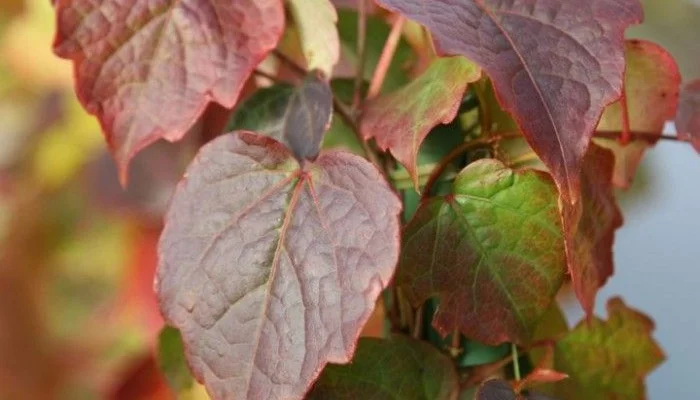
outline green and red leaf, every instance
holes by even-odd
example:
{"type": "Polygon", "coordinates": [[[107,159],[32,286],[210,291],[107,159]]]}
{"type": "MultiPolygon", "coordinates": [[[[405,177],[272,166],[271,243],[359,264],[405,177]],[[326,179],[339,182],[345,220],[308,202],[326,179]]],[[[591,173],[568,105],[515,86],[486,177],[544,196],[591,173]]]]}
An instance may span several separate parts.
{"type": "Polygon", "coordinates": [[[604,112],[598,125],[598,131],[621,131],[621,140],[605,139],[596,139],[596,143],[612,151],[615,155],[615,170],[612,181],[617,187],[628,188],[647,148],[655,143],[660,137],[666,122],[673,119],[677,111],[681,77],[677,64],[669,53],[663,48],[655,43],[641,40],[628,40],[626,44],[625,56],[626,64],[624,87],[624,98],[610,105],[604,112]],[[647,138],[626,143],[626,135],[632,132],[648,135],[647,138]]]}
{"type": "Polygon", "coordinates": [[[436,59],[426,71],[410,83],[399,90],[368,102],[364,108],[360,126],[361,135],[366,139],[375,138],[378,146],[383,150],[389,150],[392,154],[408,171],[417,190],[417,157],[420,145],[433,128],[440,123],[446,124],[453,120],[458,112],[461,101],[468,84],[479,79],[481,75],[481,69],[462,57],[436,59]]]}
{"type": "Polygon", "coordinates": [[[497,96],[504,109],[511,112],[530,144],[550,170],[566,201],[574,203],[580,198],[580,172],[585,154],[597,123],[605,107],[620,96],[624,69],[624,30],[631,24],[640,22],[643,16],[642,7],[638,0],[516,0],[507,2],[492,0],[377,0],[380,4],[420,22],[431,30],[437,47],[441,53],[462,55],[480,64],[493,81],[497,96]]]}
{"type": "Polygon", "coordinates": [[[74,61],[77,94],[87,111],[97,116],[119,167],[121,180],[125,183],[129,161],[140,150],[159,139],[180,140],[212,101],[229,108],[233,107],[247,78],[260,61],[276,46],[284,27],[284,12],[282,0],[242,0],[234,2],[223,0],[165,0],[157,2],[122,1],[58,0],[56,6],[58,26],[54,48],[57,55],[74,61]]]}
{"type": "Polygon", "coordinates": [[[362,338],[358,343],[358,347],[352,362],[347,365],[328,365],[306,398],[308,400],[357,400],[361,399],[386,400],[398,399],[407,400],[451,400],[456,397],[458,390],[458,377],[451,360],[428,343],[395,334],[388,339],[362,338]]]}
{"type": "Polygon", "coordinates": [[[302,167],[282,144],[264,136],[242,131],[217,138],[202,148],[174,195],[160,243],[156,288],[163,313],[168,323],[180,329],[194,376],[204,382],[213,399],[301,398],[327,362],[346,363],[351,359],[359,333],[371,314],[378,295],[392,277],[399,253],[399,218],[401,204],[376,168],[360,157],[340,152],[323,153],[313,162],[305,161],[302,167]]]}
{"type": "Polygon", "coordinates": [[[608,317],[607,321],[595,317],[582,321],[566,336],[556,343],[555,362],[556,369],[567,373],[571,378],[557,384],[558,393],[568,399],[592,399],[611,400],[618,399],[641,400],[646,398],[644,380],[646,376],[665,360],[665,355],[651,336],[654,329],[654,322],[643,314],[626,306],[620,298],[613,298],[607,303],[608,317]]]}
{"type": "Polygon", "coordinates": [[[547,174],[537,171],[512,171],[496,160],[481,160],[469,165],[456,177],[452,193],[443,198],[433,198],[423,203],[405,231],[397,283],[416,306],[434,295],[440,299],[440,305],[433,322],[440,333],[445,335],[457,329],[469,338],[491,345],[507,342],[525,343],[530,340],[539,319],[546,312],[564,279],[565,267],[564,247],[558,210],[556,188],[547,174]]]}

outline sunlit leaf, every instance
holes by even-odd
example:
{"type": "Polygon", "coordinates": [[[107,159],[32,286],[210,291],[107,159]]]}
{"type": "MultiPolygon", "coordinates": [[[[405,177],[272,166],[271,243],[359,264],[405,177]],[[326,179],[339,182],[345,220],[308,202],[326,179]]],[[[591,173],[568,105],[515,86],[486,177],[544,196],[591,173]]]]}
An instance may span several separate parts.
{"type": "Polygon", "coordinates": [[[433,128],[440,123],[448,123],[455,118],[468,83],[478,80],[482,70],[461,56],[435,60],[428,70],[416,79],[396,92],[374,99],[366,104],[360,124],[361,133],[365,139],[375,138],[379,147],[384,150],[390,150],[392,154],[409,172],[417,189],[417,158],[420,145],[433,128]]]}
{"type": "MultiPolygon", "coordinates": [[[[624,91],[627,117],[630,131],[649,135],[649,140],[640,140],[622,145],[617,140],[605,139],[596,139],[596,143],[612,151],[615,155],[615,171],[613,177],[613,184],[624,189],[629,187],[647,147],[661,136],[666,121],[673,119],[676,113],[680,88],[680,74],[678,67],[670,54],[665,49],[654,43],[640,40],[628,40],[626,44],[625,57],[626,63],[624,91]]],[[[606,109],[598,125],[598,131],[625,131],[623,101],[618,101],[606,109]]]]}
{"type": "Polygon", "coordinates": [[[167,379],[169,386],[177,392],[189,389],[193,386],[194,380],[189,371],[184,354],[184,348],[180,333],[177,329],[166,326],[161,331],[158,338],[158,351],[157,358],[159,367],[167,379]]]}
{"type": "Polygon", "coordinates": [[[444,336],[457,328],[468,337],[487,344],[499,344],[507,341],[525,343],[531,338],[538,320],[548,308],[564,279],[565,265],[563,241],[556,200],[556,189],[547,175],[537,171],[517,172],[509,169],[496,160],[482,160],[471,164],[456,177],[453,192],[444,198],[435,198],[423,203],[405,231],[397,282],[416,305],[433,296],[440,298],[440,304],[433,323],[444,336]]]}
{"type": "Polygon", "coordinates": [[[676,127],[679,137],[690,142],[697,152],[700,153],[700,80],[696,80],[686,85],[682,91],[679,109],[675,121],[676,127]]]}
{"type": "Polygon", "coordinates": [[[568,399],[592,399],[609,400],[618,399],[641,400],[646,398],[644,382],[645,377],[666,359],[663,353],[651,336],[655,324],[647,316],[626,306],[620,298],[613,298],[607,304],[608,316],[607,321],[594,317],[589,321],[583,320],[565,337],[556,344],[555,361],[556,369],[567,373],[571,378],[557,384],[562,397],[568,399]]]}
{"type": "Polygon", "coordinates": [[[493,0],[440,0],[427,2],[423,0],[378,0],[381,4],[423,24],[432,31],[438,50],[445,54],[460,54],[478,63],[492,79],[500,102],[513,115],[528,141],[550,170],[561,192],[566,195],[566,201],[575,202],[579,197],[579,176],[583,158],[603,108],[621,95],[623,67],[623,34],[626,27],[642,20],[642,7],[638,0],[518,0],[505,2],[493,0]]]}
{"type": "Polygon", "coordinates": [[[613,273],[613,245],[615,232],[624,222],[615,198],[612,183],[612,178],[615,160],[612,152],[592,144],[585,159],[581,179],[582,201],[574,205],[560,200],[568,266],[576,296],[588,315],[592,313],[597,291],[613,273]]]}
{"type": "Polygon", "coordinates": [[[372,313],[377,297],[392,276],[398,257],[398,247],[400,203],[374,166],[358,156],[340,152],[322,153],[315,162],[305,162],[302,168],[285,147],[272,139],[248,131],[221,136],[203,147],[174,195],[160,244],[160,259],[156,288],[166,320],[181,330],[193,374],[205,383],[213,399],[301,398],[327,362],[344,363],[351,359],[358,334],[372,313]]]}
{"type": "Polygon", "coordinates": [[[387,339],[364,338],[359,341],[357,350],[351,364],[345,365],[328,365],[306,398],[308,400],[391,400],[395,399],[410,400],[450,400],[456,396],[458,388],[458,378],[452,362],[449,358],[427,343],[397,335],[387,339]]]}
{"type": "Polygon", "coordinates": [[[324,133],[328,130],[333,112],[332,101],[333,94],[328,84],[318,77],[312,74],[298,87],[282,84],[272,86],[258,91],[238,108],[228,124],[227,130],[246,130],[258,132],[267,135],[288,146],[298,159],[314,158],[319,152],[324,133]]]}
{"type": "Polygon", "coordinates": [[[338,17],[334,5],[328,0],[287,0],[293,17],[297,25],[302,48],[309,70],[320,69],[328,79],[331,75],[333,66],[338,62],[340,53],[340,44],[336,25],[338,17]]]}
{"type": "Polygon", "coordinates": [[[56,5],[58,28],[54,47],[57,55],[74,60],[77,93],[87,111],[99,118],[107,140],[119,166],[121,181],[125,183],[129,160],[143,148],[161,138],[171,141],[179,140],[201,115],[208,103],[215,101],[226,107],[234,105],[247,78],[253,69],[278,42],[284,23],[282,0],[241,0],[234,2],[219,0],[208,1],[198,0],[149,2],[127,1],[59,0],[56,5]]]}

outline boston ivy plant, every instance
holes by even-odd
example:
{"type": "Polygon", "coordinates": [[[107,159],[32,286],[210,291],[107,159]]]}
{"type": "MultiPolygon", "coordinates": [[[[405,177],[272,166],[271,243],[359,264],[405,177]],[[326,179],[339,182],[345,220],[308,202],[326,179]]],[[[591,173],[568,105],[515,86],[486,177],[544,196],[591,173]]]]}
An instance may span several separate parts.
{"type": "Polygon", "coordinates": [[[86,110],[98,117],[125,184],[131,158],[157,140],[178,141],[189,132],[201,136],[201,147],[173,195],[161,237],[155,287],[165,319],[171,326],[163,332],[159,359],[175,391],[183,396],[194,383],[188,369],[214,399],[644,399],[644,377],[665,359],[652,337],[653,321],[616,298],[609,301],[607,320],[593,315],[596,293],[613,273],[612,245],[623,219],[615,199],[615,188],[629,186],[645,151],[661,139],[688,142],[700,152],[700,82],[690,83],[681,96],[679,70],[668,53],[655,43],[623,38],[626,28],[643,20],[639,0],[376,0],[335,1],[323,0],[57,0],[56,54],[74,61],[77,94],[86,110]],[[554,297],[571,286],[587,316],[569,330],[554,297]],[[384,321],[384,330],[358,340],[370,317],[384,321]],[[678,136],[662,136],[663,123],[676,117],[678,136]]]}

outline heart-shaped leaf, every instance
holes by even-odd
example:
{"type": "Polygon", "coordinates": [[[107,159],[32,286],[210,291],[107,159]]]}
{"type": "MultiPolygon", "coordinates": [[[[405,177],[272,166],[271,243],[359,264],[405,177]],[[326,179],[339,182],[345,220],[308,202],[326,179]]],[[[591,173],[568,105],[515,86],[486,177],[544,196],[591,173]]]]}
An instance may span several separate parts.
{"type": "Polygon", "coordinates": [[[335,365],[328,365],[306,399],[315,400],[401,399],[406,400],[450,400],[456,396],[458,389],[458,377],[452,362],[449,358],[427,343],[402,336],[395,335],[388,339],[364,338],[360,340],[352,363],[343,366],[335,365]]]}
{"type": "Polygon", "coordinates": [[[689,141],[698,153],[700,153],[700,80],[696,80],[686,85],[682,91],[678,113],[675,120],[675,123],[678,134],[681,139],[689,141]]]}
{"type": "Polygon", "coordinates": [[[629,187],[647,147],[661,136],[665,123],[676,115],[680,85],[680,73],[677,65],[672,56],[662,47],[654,43],[641,40],[630,40],[626,42],[625,58],[626,63],[624,89],[625,99],[614,103],[605,110],[598,125],[599,131],[632,131],[649,135],[648,140],[638,140],[630,143],[622,144],[617,140],[609,139],[595,139],[596,143],[612,151],[615,155],[615,171],[613,177],[613,184],[624,189],[629,187]]]}
{"type": "Polygon", "coordinates": [[[398,258],[400,202],[374,166],[358,156],[340,152],[322,153],[315,162],[304,162],[302,168],[283,144],[262,135],[242,131],[219,137],[202,148],[174,195],[159,246],[160,262],[158,266],[156,288],[166,321],[181,330],[192,373],[205,384],[213,399],[300,399],[327,362],[344,363],[350,360],[361,329],[372,313],[378,295],[391,278],[398,258]]]}
{"type": "Polygon", "coordinates": [[[478,80],[481,75],[481,69],[462,57],[452,57],[437,60],[420,76],[401,89],[392,93],[375,99],[367,103],[364,109],[360,125],[361,134],[366,139],[374,137],[379,147],[384,150],[390,150],[393,155],[408,171],[417,190],[417,158],[420,145],[433,128],[440,123],[448,123],[455,118],[468,83],[478,80]]]}
{"type": "Polygon", "coordinates": [[[651,336],[655,324],[647,316],[626,306],[620,298],[613,298],[607,303],[608,317],[607,321],[595,317],[580,322],[575,328],[556,344],[555,355],[555,365],[557,370],[567,373],[571,377],[557,384],[558,394],[567,399],[599,399],[603,400],[624,399],[645,399],[644,377],[664,361],[665,356],[651,336]]]}
{"type": "Polygon", "coordinates": [[[298,160],[315,158],[319,153],[323,135],[329,128],[333,112],[332,99],[333,94],[328,84],[316,74],[311,74],[297,87],[285,84],[279,84],[258,91],[237,108],[228,125],[228,130],[243,130],[254,131],[269,136],[286,145],[294,154],[298,160]]]}
{"type": "Polygon", "coordinates": [[[467,337],[492,345],[507,342],[526,343],[530,338],[540,317],[545,313],[564,280],[565,266],[564,247],[557,204],[556,188],[547,174],[539,171],[515,172],[496,160],[481,160],[467,166],[455,179],[453,193],[443,198],[433,198],[422,204],[405,231],[397,282],[414,304],[419,304],[433,296],[440,298],[440,305],[434,319],[434,325],[444,336],[458,328],[467,337]]]}
{"type": "Polygon", "coordinates": [[[571,203],[579,199],[579,176],[582,160],[604,107],[620,96],[624,66],[623,49],[624,31],[629,24],[641,22],[642,8],[638,0],[431,0],[377,0],[383,5],[423,24],[431,30],[437,47],[442,53],[463,55],[481,65],[493,81],[500,103],[513,115],[528,141],[550,170],[560,190],[571,203]]]}
{"type": "Polygon", "coordinates": [[[613,273],[613,245],[615,232],[623,223],[623,217],[617,204],[612,185],[612,179],[615,161],[612,153],[594,144],[589,147],[581,177],[582,201],[573,205],[564,200],[560,201],[562,222],[564,233],[568,267],[576,296],[588,315],[592,315],[597,291],[613,273]]]}
{"type": "Polygon", "coordinates": [[[58,0],[56,6],[58,27],[54,49],[59,56],[73,60],[77,80],[76,91],[87,111],[97,116],[119,167],[122,183],[126,181],[128,163],[137,152],[160,138],[175,141],[181,138],[203,112],[208,103],[215,101],[228,108],[233,107],[248,76],[257,65],[278,42],[284,26],[284,13],[282,0],[164,0],[153,3],[134,0],[58,0]]]}

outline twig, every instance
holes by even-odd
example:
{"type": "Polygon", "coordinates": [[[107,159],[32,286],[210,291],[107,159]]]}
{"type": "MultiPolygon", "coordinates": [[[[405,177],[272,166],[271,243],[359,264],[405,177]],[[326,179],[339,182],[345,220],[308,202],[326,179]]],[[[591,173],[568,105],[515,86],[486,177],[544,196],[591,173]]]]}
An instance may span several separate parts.
{"type": "Polygon", "coordinates": [[[521,376],[519,362],[517,346],[515,344],[511,344],[511,353],[513,364],[514,372],[514,376],[516,381],[520,381],[521,380],[521,376]]]}
{"type": "Polygon", "coordinates": [[[254,74],[267,79],[271,80],[272,82],[279,83],[280,81],[281,80],[277,77],[264,71],[257,69],[255,71],[254,69],[254,74]]]}
{"type": "Polygon", "coordinates": [[[420,339],[422,335],[423,323],[423,305],[422,305],[415,311],[414,321],[415,319],[412,333],[412,337],[416,339],[420,339]]]}
{"type": "Polygon", "coordinates": [[[379,93],[386,77],[387,72],[396,51],[404,24],[406,20],[404,16],[399,16],[394,22],[389,35],[386,41],[379,60],[374,72],[367,94],[367,99],[371,99],[377,96],[379,93]]]}
{"type": "MultiPolygon", "coordinates": [[[[629,137],[632,141],[637,140],[648,141],[646,142],[654,143],[659,140],[663,140],[681,142],[686,142],[688,141],[678,136],[668,135],[661,135],[657,132],[649,132],[629,131],[629,137]]],[[[624,131],[597,131],[594,136],[597,137],[612,139],[620,139],[621,135],[623,135],[624,131]]]]}
{"type": "Polygon", "coordinates": [[[367,0],[358,0],[357,42],[357,52],[358,58],[355,77],[352,107],[353,109],[357,109],[360,105],[362,98],[361,92],[364,79],[364,74],[366,58],[366,36],[367,14],[367,0]]]}
{"type": "Polygon", "coordinates": [[[291,69],[298,75],[303,78],[307,75],[306,69],[297,64],[297,63],[277,49],[272,51],[272,54],[291,69]]]}
{"type": "Polygon", "coordinates": [[[347,106],[334,96],[333,97],[333,103],[334,109],[355,134],[363,150],[364,156],[378,168],[385,176],[389,181],[389,176],[383,165],[380,161],[377,155],[363,138],[356,122],[347,106]]]}

